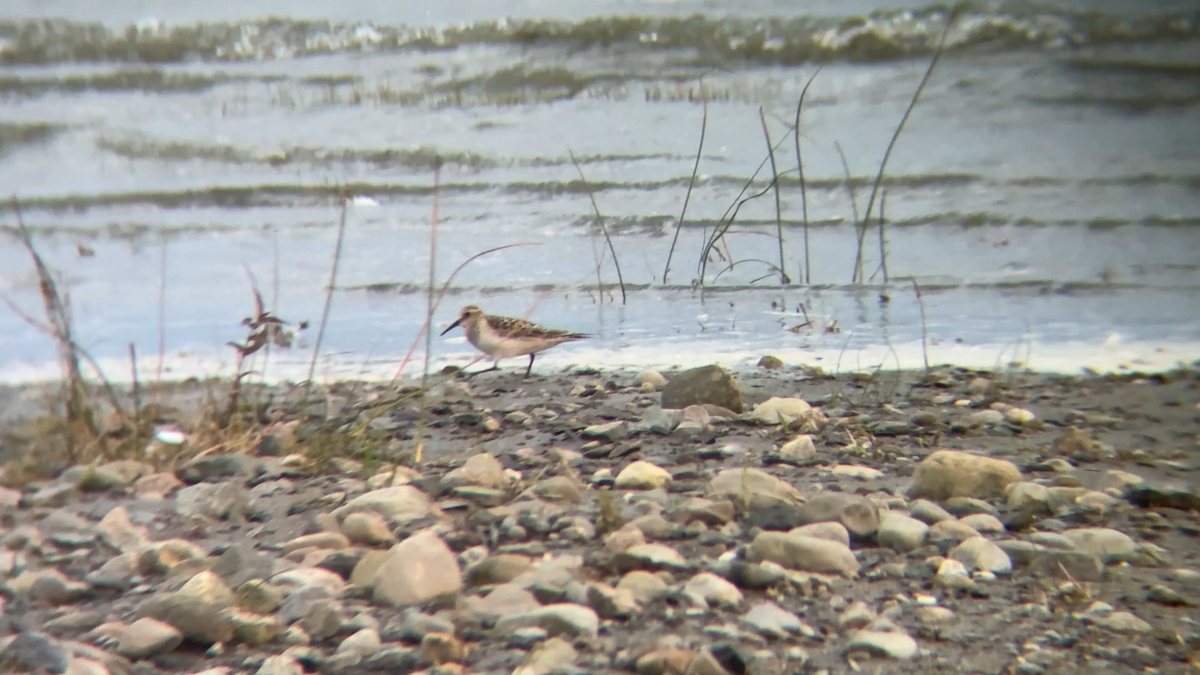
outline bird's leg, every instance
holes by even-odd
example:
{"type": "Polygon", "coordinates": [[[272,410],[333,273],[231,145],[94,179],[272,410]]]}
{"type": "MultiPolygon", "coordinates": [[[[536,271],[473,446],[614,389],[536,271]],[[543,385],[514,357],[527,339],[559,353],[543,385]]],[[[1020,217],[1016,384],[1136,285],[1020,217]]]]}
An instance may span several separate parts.
{"type": "Polygon", "coordinates": [[[463,373],[464,377],[468,379],[472,378],[477,375],[484,373],[500,370],[497,360],[490,368],[469,373],[463,373]]]}
{"type": "Polygon", "coordinates": [[[535,355],[534,353],[531,353],[529,362],[526,373],[524,377],[528,378],[530,375],[533,363],[534,363],[535,355]]]}

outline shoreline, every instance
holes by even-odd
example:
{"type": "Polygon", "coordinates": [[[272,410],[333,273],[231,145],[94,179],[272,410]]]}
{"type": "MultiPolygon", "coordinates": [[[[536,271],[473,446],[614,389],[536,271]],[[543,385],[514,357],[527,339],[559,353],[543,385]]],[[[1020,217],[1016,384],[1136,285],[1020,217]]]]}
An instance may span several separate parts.
{"type": "MultiPolygon", "coordinates": [[[[20,578],[0,572],[15,598],[0,624],[0,660],[10,639],[51,625],[46,649],[105,664],[106,672],[194,672],[206,668],[268,673],[267,665],[307,664],[323,672],[412,672],[431,661],[431,642],[454,647],[443,660],[470,672],[500,675],[563,650],[577,673],[686,672],[640,667],[646,658],[708,663],[705,673],[856,672],[864,667],[914,675],[956,664],[959,670],[1000,675],[1026,662],[1115,673],[1184,672],[1200,636],[1187,618],[1197,597],[1197,541],[1196,490],[1179,489],[1199,471],[1194,430],[1200,411],[1200,376],[1195,369],[1162,375],[1080,376],[938,368],[925,372],[823,375],[788,368],[735,373],[741,398],[671,412],[653,377],[585,369],[521,379],[521,368],[448,382],[430,392],[425,425],[414,402],[363,417],[391,388],[365,383],[332,385],[308,408],[276,400],[268,422],[249,439],[210,447],[200,432],[174,447],[152,440],[145,458],[69,467],[0,494],[14,504],[0,534],[28,563],[20,578]],[[913,491],[944,451],[1002,477],[1007,490],[964,476],[950,478],[953,494],[913,491]],[[775,397],[796,397],[813,406],[798,417],[756,423],[714,405],[753,410],[775,397]],[[202,628],[166,608],[196,593],[227,588],[202,601],[215,619],[202,628]],[[136,616],[153,617],[171,638],[131,652],[136,616]],[[25,555],[16,532],[44,531],[39,555],[25,555]],[[792,538],[815,558],[770,549],[774,539],[792,538]],[[246,608],[252,589],[274,593],[280,602],[246,608]],[[370,645],[346,671],[346,643],[370,645]],[[62,576],[64,594],[44,595],[48,578],[62,576]],[[355,441],[354,425],[362,423],[379,443],[355,441]],[[453,573],[432,578],[414,559],[453,573]],[[731,654],[748,667],[726,667],[717,656],[731,654]],[[400,579],[417,595],[397,594],[400,579]],[[762,482],[745,498],[747,479],[762,482]]],[[[176,395],[197,401],[220,381],[176,384],[176,395]]]]}

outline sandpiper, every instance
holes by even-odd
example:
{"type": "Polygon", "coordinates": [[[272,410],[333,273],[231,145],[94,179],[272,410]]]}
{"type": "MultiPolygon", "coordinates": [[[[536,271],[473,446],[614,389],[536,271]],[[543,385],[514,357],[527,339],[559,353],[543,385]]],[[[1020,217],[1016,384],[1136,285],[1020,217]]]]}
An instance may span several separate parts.
{"type": "Polygon", "coordinates": [[[587,335],[561,330],[547,328],[523,319],[491,315],[487,315],[477,306],[469,305],[462,308],[456,321],[440,334],[444,335],[459,325],[463,326],[469,343],[494,360],[494,366],[480,373],[499,369],[499,359],[530,355],[525,378],[530,374],[536,353],[566,342],[587,338],[587,335]]]}

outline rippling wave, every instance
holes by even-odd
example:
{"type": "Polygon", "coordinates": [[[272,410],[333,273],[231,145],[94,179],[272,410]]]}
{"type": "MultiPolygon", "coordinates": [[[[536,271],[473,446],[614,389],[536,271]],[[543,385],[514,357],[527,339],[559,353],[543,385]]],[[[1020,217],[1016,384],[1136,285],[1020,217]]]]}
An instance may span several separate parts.
{"type": "MultiPolygon", "coordinates": [[[[0,21],[0,63],[125,62],[172,63],[191,61],[258,61],[337,53],[444,50],[475,45],[509,45],[523,49],[541,47],[575,51],[599,47],[622,47],[626,52],[671,50],[690,52],[697,63],[710,66],[727,61],[790,64],[837,59],[879,61],[932,53],[947,16],[945,4],[906,11],[882,11],[850,18],[813,16],[762,18],[721,17],[602,17],[578,21],[540,19],[481,21],[447,27],[357,24],[277,18],[254,21],[165,25],[150,19],[117,31],[100,24],[59,19],[0,21]]],[[[1137,18],[1096,11],[1076,11],[1028,2],[969,3],[948,37],[949,49],[1049,49],[1197,37],[1200,17],[1199,11],[1165,13],[1137,18]]]]}

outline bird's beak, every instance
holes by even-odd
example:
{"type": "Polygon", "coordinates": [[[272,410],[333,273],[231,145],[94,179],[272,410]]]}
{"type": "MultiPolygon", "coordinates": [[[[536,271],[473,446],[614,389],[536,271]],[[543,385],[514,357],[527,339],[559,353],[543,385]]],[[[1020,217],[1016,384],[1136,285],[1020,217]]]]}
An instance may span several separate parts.
{"type": "Polygon", "coordinates": [[[462,323],[462,319],[460,318],[453,323],[439,335],[443,336],[450,331],[457,327],[462,323]]]}

